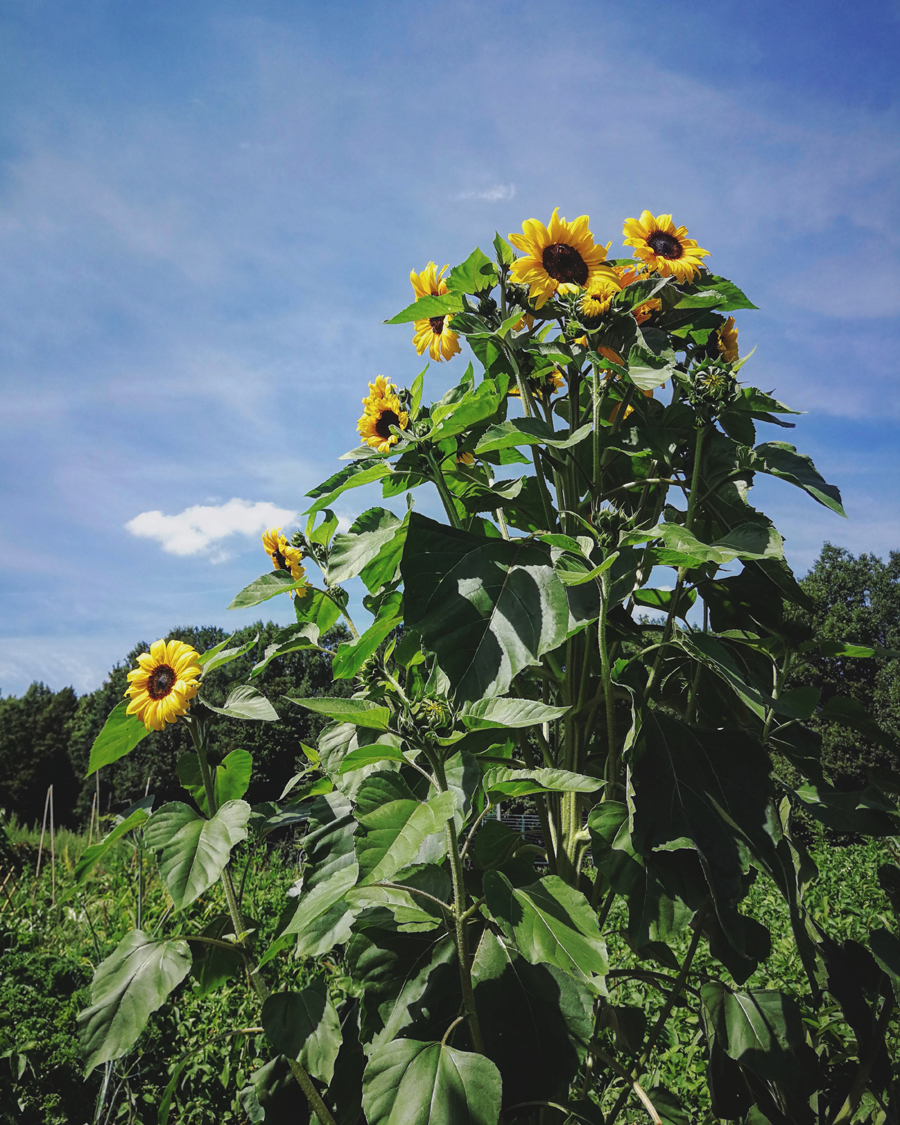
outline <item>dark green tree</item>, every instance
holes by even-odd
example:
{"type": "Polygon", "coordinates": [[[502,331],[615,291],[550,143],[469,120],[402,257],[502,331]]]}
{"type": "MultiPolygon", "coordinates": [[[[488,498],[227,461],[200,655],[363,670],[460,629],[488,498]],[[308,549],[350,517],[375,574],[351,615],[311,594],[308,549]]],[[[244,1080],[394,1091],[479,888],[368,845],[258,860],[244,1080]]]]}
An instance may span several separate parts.
{"type": "Polygon", "coordinates": [[[22,697],[0,698],[0,805],[27,823],[41,820],[48,786],[52,781],[54,788],[54,810],[57,823],[70,823],[79,784],[67,754],[67,728],[78,707],[78,699],[70,686],[56,693],[42,683],[33,683],[22,697]]]}
{"type": "MultiPolygon", "coordinates": [[[[900,552],[892,551],[886,562],[869,553],[855,556],[845,549],[826,543],[816,563],[799,583],[815,605],[812,611],[793,610],[793,616],[808,625],[816,641],[851,641],[858,645],[900,650],[900,552]]],[[[822,704],[837,696],[855,699],[883,729],[900,741],[900,661],[894,659],[830,657],[808,652],[795,667],[790,686],[812,685],[820,689],[822,704]]],[[[811,722],[822,734],[822,763],[839,788],[854,789],[865,786],[868,770],[900,769],[896,755],[886,746],[873,743],[857,732],[834,723],[811,722]]]]}

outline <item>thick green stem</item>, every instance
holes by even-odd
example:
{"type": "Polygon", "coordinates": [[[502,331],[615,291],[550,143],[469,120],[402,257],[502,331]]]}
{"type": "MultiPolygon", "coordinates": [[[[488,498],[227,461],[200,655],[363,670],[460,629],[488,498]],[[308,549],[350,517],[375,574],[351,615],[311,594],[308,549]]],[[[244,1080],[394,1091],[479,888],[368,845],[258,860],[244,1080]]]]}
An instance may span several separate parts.
{"type": "Polygon", "coordinates": [[[606,716],[607,742],[607,756],[605,774],[607,783],[605,797],[612,796],[618,777],[617,743],[615,721],[614,696],[606,633],[610,588],[609,573],[607,569],[601,576],[600,590],[601,594],[601,606],[598,627],[598,644],[601,663],[601,670],[606,716]]]}
{"type": "MultiPolygon", "coordinates": [[[[782,666],[775,679],[772,696],[773,700],[778,700],[780,696],[789,673],[792,661],[792,655],[789,651],[785,656],[782,666]]],[[[762,740],[763,745],[767,745],[775,712],[774,707],[770,707],[767,712],[763,729],[762,740]]]]}
{"type": "Polygon", "coordinates": [[[462,525],[452,497],[444,479],[443,472],[430,449],[425,455],[432,470],[432,479],[437,488],[449,520],[452,526],[458,529],[462,529],[462,525]]]}
{"type": "MultiPolygon", "coordinates": [[[[472,981],[468,942],[468,917],[466,913],[466,895],[461,857],[452,817],[445,825],[445,833],[450,861],[454,903],[455,937],[463,1000],[474,1049],[480,1053],[484,1053],[484,1044],[477,1012],[472,981]]],[[[440,792],[446,792],[448,787],[443,762],[436,757],[433,762],[437,784],[440,792]]]]}
{"type": "MultiPolygon", "coordinates": [[[[247,964],[249,975],[261,1004],[268,998],[270,991],[255,959],[246,947],[242,935],[246,929],[229,870],[226,866],[221,879],[237,943],[247,964]]],[[[213,782],[207,759],[205,728],[196,716],[191,716],[189,727],[198,758],[210,817],[215,815],[217,807],[213,782]]],[[[298,1060],[288,1060],[293,1075],[303,1091],[312,1109],[322,1125],[336,1125],[335,1119],[317,1091],[309,1074],[298,1060]]]]}

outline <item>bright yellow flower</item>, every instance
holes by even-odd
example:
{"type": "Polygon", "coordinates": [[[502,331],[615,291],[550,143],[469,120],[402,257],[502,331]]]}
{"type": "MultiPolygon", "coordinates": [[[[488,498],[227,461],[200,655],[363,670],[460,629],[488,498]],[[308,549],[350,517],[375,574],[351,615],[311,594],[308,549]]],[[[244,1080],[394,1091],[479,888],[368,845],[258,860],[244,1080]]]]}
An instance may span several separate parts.
{"type": "Polygon", "coordinates": [[[623,232],[625,236],[624,245],[633,247],[635,255],[643,261],[648,269],[657,271],[662,276],[674,276],[678,281],[689,282],[693,280],[702,264],[702,259],[710,253],[700,248],[695,240],[687,238],[687,227],[681,226],[676,228],[669,213],[654,217],[650,211],[644,210],[639,220],[631,218],[625,221],[623,232]]]}
{"type": "Polygon", "coordinates": [[[402,430],[407,428],[409,421],[408,413],[401,409],[396,386],[388,382],[384,376],[379,375],[374,383],[369,383],[370,394],[362,400],[365,409],[357,425],[358,430],[366,444],[382,453],[386,453],[400,440],[396,434],[391,433],[390,427],[394,426],[402,430]]]}
{"type": "Polygon", "coordinates": [[[584,214],[571,223],[559,218],[556,207],[547,228],[535,218],[523,222],[523,234],[509,234],[510,242],[527,255],[513,262],[510,277],[512,282],[529,286],[529,295],[538,310],[560,289],[568,293],[577,292],[578,287],[592,289],[601,276],[612,274],[611,268],[604,263],[607,248],[596,246],[588,226],[589,218],[584,214]]]}
{"type": "MultiPolygon", "coordinates": [[[[306,578],[305,568],[300,564],[304,554],[298,549],[292,546],[281,532],[282,528],[272,528],[263,533],[262,540],[266,552],[269,556],[274,568],[288,571],[296,582],[306,578]]],[[[305,597],[308,588],[308,584],[291,592],[293,597],[305,597]]]]}
{"type": "Polygon", "coordinates": [[[471,452],[463,451],[458,451],[456,455],[456,463],[459,465],[471,465],[475,463],[475,458],[471,452]]]}
{"type": "Polygon", "coordinates": [[[613,274],[612,276],[601,275],[583,295],[580,304],[582,314],[587,317],[597,317],[608,311],[612,300],[622,287],[617,277],[613,274]]]}
{"type": "MultiPolygon", "coordinates": [[[[461,351],[458,341],[458,335],[446,327],[447,315],[440,315],[429,318],[415,321],[413,341],[419,356],[427,349],[432,359],[436,361],[446,360],[461,351]]],[[[448,288],[442,276],[449,266],[444,266],[438,274],[435,262],[429,262],[425,269],[419,273],[411,270],[410,279],[417,299],[427,296],[439,296],[448,293],[448,288]]]]}
{"type": "Polygon", "coordinates": [[[718,331],[718,349],[723,359],[729,363],[737,362],[739,356],[738,347],[738,330],[735,324],[734,318],[730,316],[718,331]]]}
{"type": "Polygon", "coordinates": [[[189,709],[190,700],[198,693],[200,685],[198,679],[201,673],[198,653],[186,643],[175,640],[159,640],[150,645],[150,651],[138,656],[138,668],[128,673],[127,678],[130,683],[125,695],[131,697],[126,714],[136,715],[148,730],[162,730],[167,722],[173,723],[189,709]]]}

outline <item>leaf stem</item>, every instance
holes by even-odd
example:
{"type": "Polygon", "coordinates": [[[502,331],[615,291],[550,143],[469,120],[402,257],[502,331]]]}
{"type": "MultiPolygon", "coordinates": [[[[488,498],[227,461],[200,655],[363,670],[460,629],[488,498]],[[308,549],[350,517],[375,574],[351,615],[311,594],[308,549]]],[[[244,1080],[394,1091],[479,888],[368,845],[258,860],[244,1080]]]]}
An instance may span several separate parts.
{"type": "MultiPolygon", "coordinates": [[[[246,947],[241,937],[246,929],[229,870],[227,866],[222,873],[221,880],[239,949],[248,965],[248,974],[261,1004],[265,1002],[270,993],[268,986],[254,957],[246,947]]],[[[212,817],[216,812],[215,793],[207,758],[206,725],[193,715],[188,724],[199,762],[208,806],[212,817]]],[[[333,1116],[317,1091],[309,1074],[299,1060],[288,1060],[291,1071],[304,1093],[312,1110],[318,1117],[321,1125],[337,1125],[333,1116]]]]}

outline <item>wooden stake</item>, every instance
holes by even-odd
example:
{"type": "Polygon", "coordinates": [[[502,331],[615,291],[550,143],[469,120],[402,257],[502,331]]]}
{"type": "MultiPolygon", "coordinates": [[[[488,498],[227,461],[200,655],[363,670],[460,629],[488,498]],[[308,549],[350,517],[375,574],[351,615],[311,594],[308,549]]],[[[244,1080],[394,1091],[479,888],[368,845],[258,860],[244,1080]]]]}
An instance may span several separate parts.
{"type": "Polygon", "coordinates": [[[49,788],[50,810],[50,828],[51,850],[52,891],[52,905],[55,905],[55,844],[54,821],[54,812],[53,785],[51,784],[49,788]]]}
{"type": "Polygon", "coordinates": [[[32,899],[34,902],[34,895],[39,877],[40,873],[43,844],[45,835],[50,795],[50,789],[49,787],[45,799],[45,804],[39,848],[32,899]]]}

